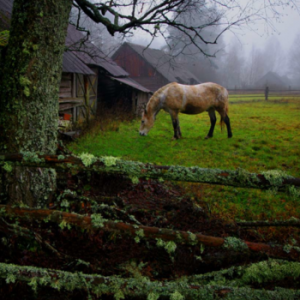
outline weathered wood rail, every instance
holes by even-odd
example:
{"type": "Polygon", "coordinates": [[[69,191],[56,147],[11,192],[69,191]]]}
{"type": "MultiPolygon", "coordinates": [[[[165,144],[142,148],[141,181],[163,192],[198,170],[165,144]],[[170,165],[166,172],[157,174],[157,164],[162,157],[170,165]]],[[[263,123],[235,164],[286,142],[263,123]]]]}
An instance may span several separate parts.
{"type": "Polygon", "coordinates": [[[89,154],[83,154],[79,156],[47,155],[38,155],[34,153],[0,154],[0,163],[7,172],[14,165],[28,167],[51,168],[68,171],[68,170],[87,171],[91,171],[99,173],[106,173],[124,175],[130,177],[133,182],[137,182],[138,178],[150,178],[162,180],[180,181],[204,183],[216,185],[224,185],[238,187],[262,189],[268,189],[285,190],[296,187],[300,187],[300,178],[293,177],[281,171],[275,170],[262,172],[259,174],[255,173],[251,173],[243,169],[231,170],[214,169],[195,167],[173,166],[159,166],[154,164],[123,160],[115,157],[104,156],[99,158],[89,154]]]}
{"type": "MultiPolygon", "coordinates": [[[[9,278],[10,282],[19,281],[26,282],[36,291],[39,285],[53,288],[59,290],[72,291],[76,289],[82,289],[89,293],[93,293],[99,298],[104,294],[114,295],[114,299],[128,299],[128,297],[140,297],[144,299],[156,299],[164,297],[168,297],[168,299],[216,299],[229,298],[233,300],[248,299],[262,299],[266,300],[281,299],[299,299],[300,295],[300,290],[287,289],[283,288],[272,290],[261,290],[249,287],[250,283],[261,283],[262,277],[257,270],[254,274],[253,270],[261,268],[261,264],[255,264],[244,269],[240,267],[230,269],[209,274],[214,279],[214,284],[207,283],[204,278],[195,279],[185,278],[181,280],[171,281],[151,281],[145,278],[121,278],[118,276],[106,276],[91,274],[87,274],[79,272],[73,273],[65,271],[27,266],[17,266],[10,264],[0,263],[0,277],[5,279],[9,278]],[[249,276],[250,271],[254,276],[249,276]],[[222,275],[226,274],[229,279],[222,275]],[[231,274],[229,277],[227,273],[231,274]]],[[[273,261],[269,262],[263,262],[264,271],[268,273],[274,273],[279,272],[283,273],[282,278],[290,278],[295,276],[294,269],[299,268],[298,264],[292,263],[283,263],[280,261],[273,261]],[[286,273],[286,269],[291,270],[286,273]]],[[[268,282],[268,277],[264,281],[268,282]]]]}
{"type": "Polygon", "coordinates": [[[30,209],[13,207],[4,205],[0,205],[0,210],[6,213],[9,217],[23,219],[27,221],[50,221],[59,224],[63,222],[79,228],[87,230],[88,232],[100,230],[111,232],[116,232],[122,235],[128,235],[134,237],[138,237],[142,239],[161,239],[165,241],[173,241],[177,243],[191,245],[201,244],[210,247],[222,247],[230,251],[247,253],[248,252],[259,252],[267,254],[269,257],[295,260],[299,261],[300,255],[299,248],[285,245],[270,245],[263,243],[258,243],[246,241],[230,237],[223,238],[217,237],[177,230],[139,225],[139,226],[117,221],[103,219],[101,215],[96,214],[89,216],[46,209],[30,209]]]}

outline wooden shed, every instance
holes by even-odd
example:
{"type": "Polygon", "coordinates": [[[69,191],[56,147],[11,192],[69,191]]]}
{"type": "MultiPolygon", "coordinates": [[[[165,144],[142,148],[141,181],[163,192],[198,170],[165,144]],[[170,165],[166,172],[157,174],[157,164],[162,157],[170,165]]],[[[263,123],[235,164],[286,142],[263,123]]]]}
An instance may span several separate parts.
{"type": "MultiPolygon", "coordinates": [[[[96,105],[97,93],[97,70],[93,70],[87,66],[72,53],[68,51],[64,53],[63,60],[63,71],[60,85],[59,94],[59,111],[60,117],[64,117],[65,120],[71,118],[71,121],[76,122],[81,122],[85,119],[86,115],[87,105],[86,101],[89,100],[89,105],[93,107],[93,102],[96,105]],[[89,99],[87,99],[87,92],[87,88],[89,88],[89,99]],[[89,84],[87,87],[87,81],[89,84]]],[[[96,111],[96,106],[95,106],[94,110],[96,111]]]]}
{"type": "Polygon", "coordinates": [[[66,43],[69,49],[72,53],[97,74],[97,83],[93,83],[97,85],[97,93],[98,107],[104,109],[118,107],[120,110],[132,112],[138,114],[141,108],[148,99],[151,91],[132,79],[127,72],[106,55],[98,48],[93,44],[87,40],[85,36],[80,32],[76,30],[75,26],[69,25],[66,43]]]}
{"type": "Polygon", "coordinates": [[[139,45],[125,42],[120,47],[112,56],[113,60],[130,74],[130,77],[140,84],[153,92],[154,92],[161,87],[171,82],[176,82],[186,84],[196,84],[200,83],[199,79],[181,64],[175,61],[173,57],[161,50],[149,48],[139,45]]]}

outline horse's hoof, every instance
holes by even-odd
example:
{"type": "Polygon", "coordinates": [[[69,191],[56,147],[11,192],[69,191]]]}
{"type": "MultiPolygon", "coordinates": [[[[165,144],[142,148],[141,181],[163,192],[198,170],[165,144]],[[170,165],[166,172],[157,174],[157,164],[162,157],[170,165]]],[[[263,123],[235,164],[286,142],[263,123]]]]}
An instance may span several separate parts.
{"type": "Polygon", "coordinates": [[[207,136],[206,135],[205,139],[209,139],[213,137],[207,136]]]}

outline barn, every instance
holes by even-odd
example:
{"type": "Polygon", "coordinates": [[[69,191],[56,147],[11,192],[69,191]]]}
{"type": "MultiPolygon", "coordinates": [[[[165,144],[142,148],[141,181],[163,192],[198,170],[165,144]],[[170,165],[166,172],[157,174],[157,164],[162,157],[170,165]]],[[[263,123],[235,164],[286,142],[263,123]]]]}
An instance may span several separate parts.
{"type": "Polygon", "coordinates": [[[185,65],[175,61],[173,57],[161,50],[151,48],[131,43],[125,42],[119,48],[112,56],[112,59],[120,66],[130,74],[130,77],[140,84],[153,92],[154,92],[161,87],[171,82],[176,82],[184,84],[197,84],[201,82],[196,76],[186,69],[185,65]]]}
{"type": "Polygon", "coordinates": [[[90,86],[97,85],[93,88],[97,94],[97,98],[98,108],[104,109],[118,107],[125,111],[131,112],[137,114],[144,103],[148,101],[151,91],[131,78],[127,72],[88,40],[87,41],[85,36],[74,27],[76,26],[69,25],[66,43],[68,50],[75,54],[79,59],[97,74],[97,82],[90,82],[90,86]]]}
{"type": "Polygon", "coordinates": [[[255,87],[262,89],[263,89],[267,86],[272,90],[280,90],[287,89],[289,88],[291,84],[288,78],[280,76],[280,75],[275,72],[273,72],[269,71],[263,76],[255,83],[255,87]]]}

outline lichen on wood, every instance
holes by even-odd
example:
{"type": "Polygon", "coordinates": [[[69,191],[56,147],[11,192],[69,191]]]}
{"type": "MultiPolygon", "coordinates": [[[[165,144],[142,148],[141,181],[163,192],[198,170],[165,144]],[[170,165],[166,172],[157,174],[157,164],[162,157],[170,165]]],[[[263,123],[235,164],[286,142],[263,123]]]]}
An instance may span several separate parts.
{"type": "Polygon", "coordinates": [[[123,160],[118,158],[106,157],[96,157],[89,154],[82,154],[82,157],[66,156],[64,158],[53,155],[38,155],[39,159],[45,159],[45,163],[41,162],[26,161],[22,155],[18,154],[6,154],[2,153],[0,156],[0,161],[20,162],[23,167],[27,166],[47,168],[55,168],[65,170],[92,171],[98,173],[107,173],[124,175],[132,179],[137,183],[139,178],[151,178],[161,180],[180,181],[195,182],[222,185],[270,190],[273,189],[284,191],[291,190],[295,199],[300,198],[299,186],[300,188],[300,179],[288,175],[275,172],[276,176],[271,172],[258,174],[249,172],[241,169],[233,170],[212,169],[196,167],[172,166],[159,166],[148,163],[146,164],[139,162],[123,160]]]}
{"type": "MultiPolygon", "coordinates": [[[[50,269],[46,269],[29,266],[21,266],[10,264],[0,263],[0,277],[5,278],[7,283],[14,283],[18,281],[26,282],[35,291],[43,287],[50,287],[57,290],[73,291],[77,289],[82,289],[99,297],[106,294],[114,296],[119,299],[126,296],[143,297],[148,296],[148,299],[158,299],[158,297],[168,297],[173,300],[178,299],[201,299],[212,300],[218,298],[218,294],[225,294],[233,300],[248,299],[274,300],[275,299],[299,299],[300,295],[300,291],[280,288],[275,288],[275,290],[259,290],[250,288],[241,280],[238,285],[233,279],[232,284],[216,283],[212,280],[211,283],[200,284],[194,279],[191,284],[187,278],[182,278],[176,281],[165,281],[162,285],[161,281],[150,281],[147,277],[129,278],[121,278],[117,276],[107,276],[86,274],[79,272],[73,273],[65,271],[50,269]]],[[[262,267],[261,271],[267,269],[266,266],[255,267],[244,272],[244,280],[246,283],[256,281],[261,282],[256,268],[262,267]]],[[[273,275],[278,278],[274,271],[266,276],[269,278],[273,275]]],[[[287,267],[284,274],[294,274],[288,271],[287,267]]]]}

